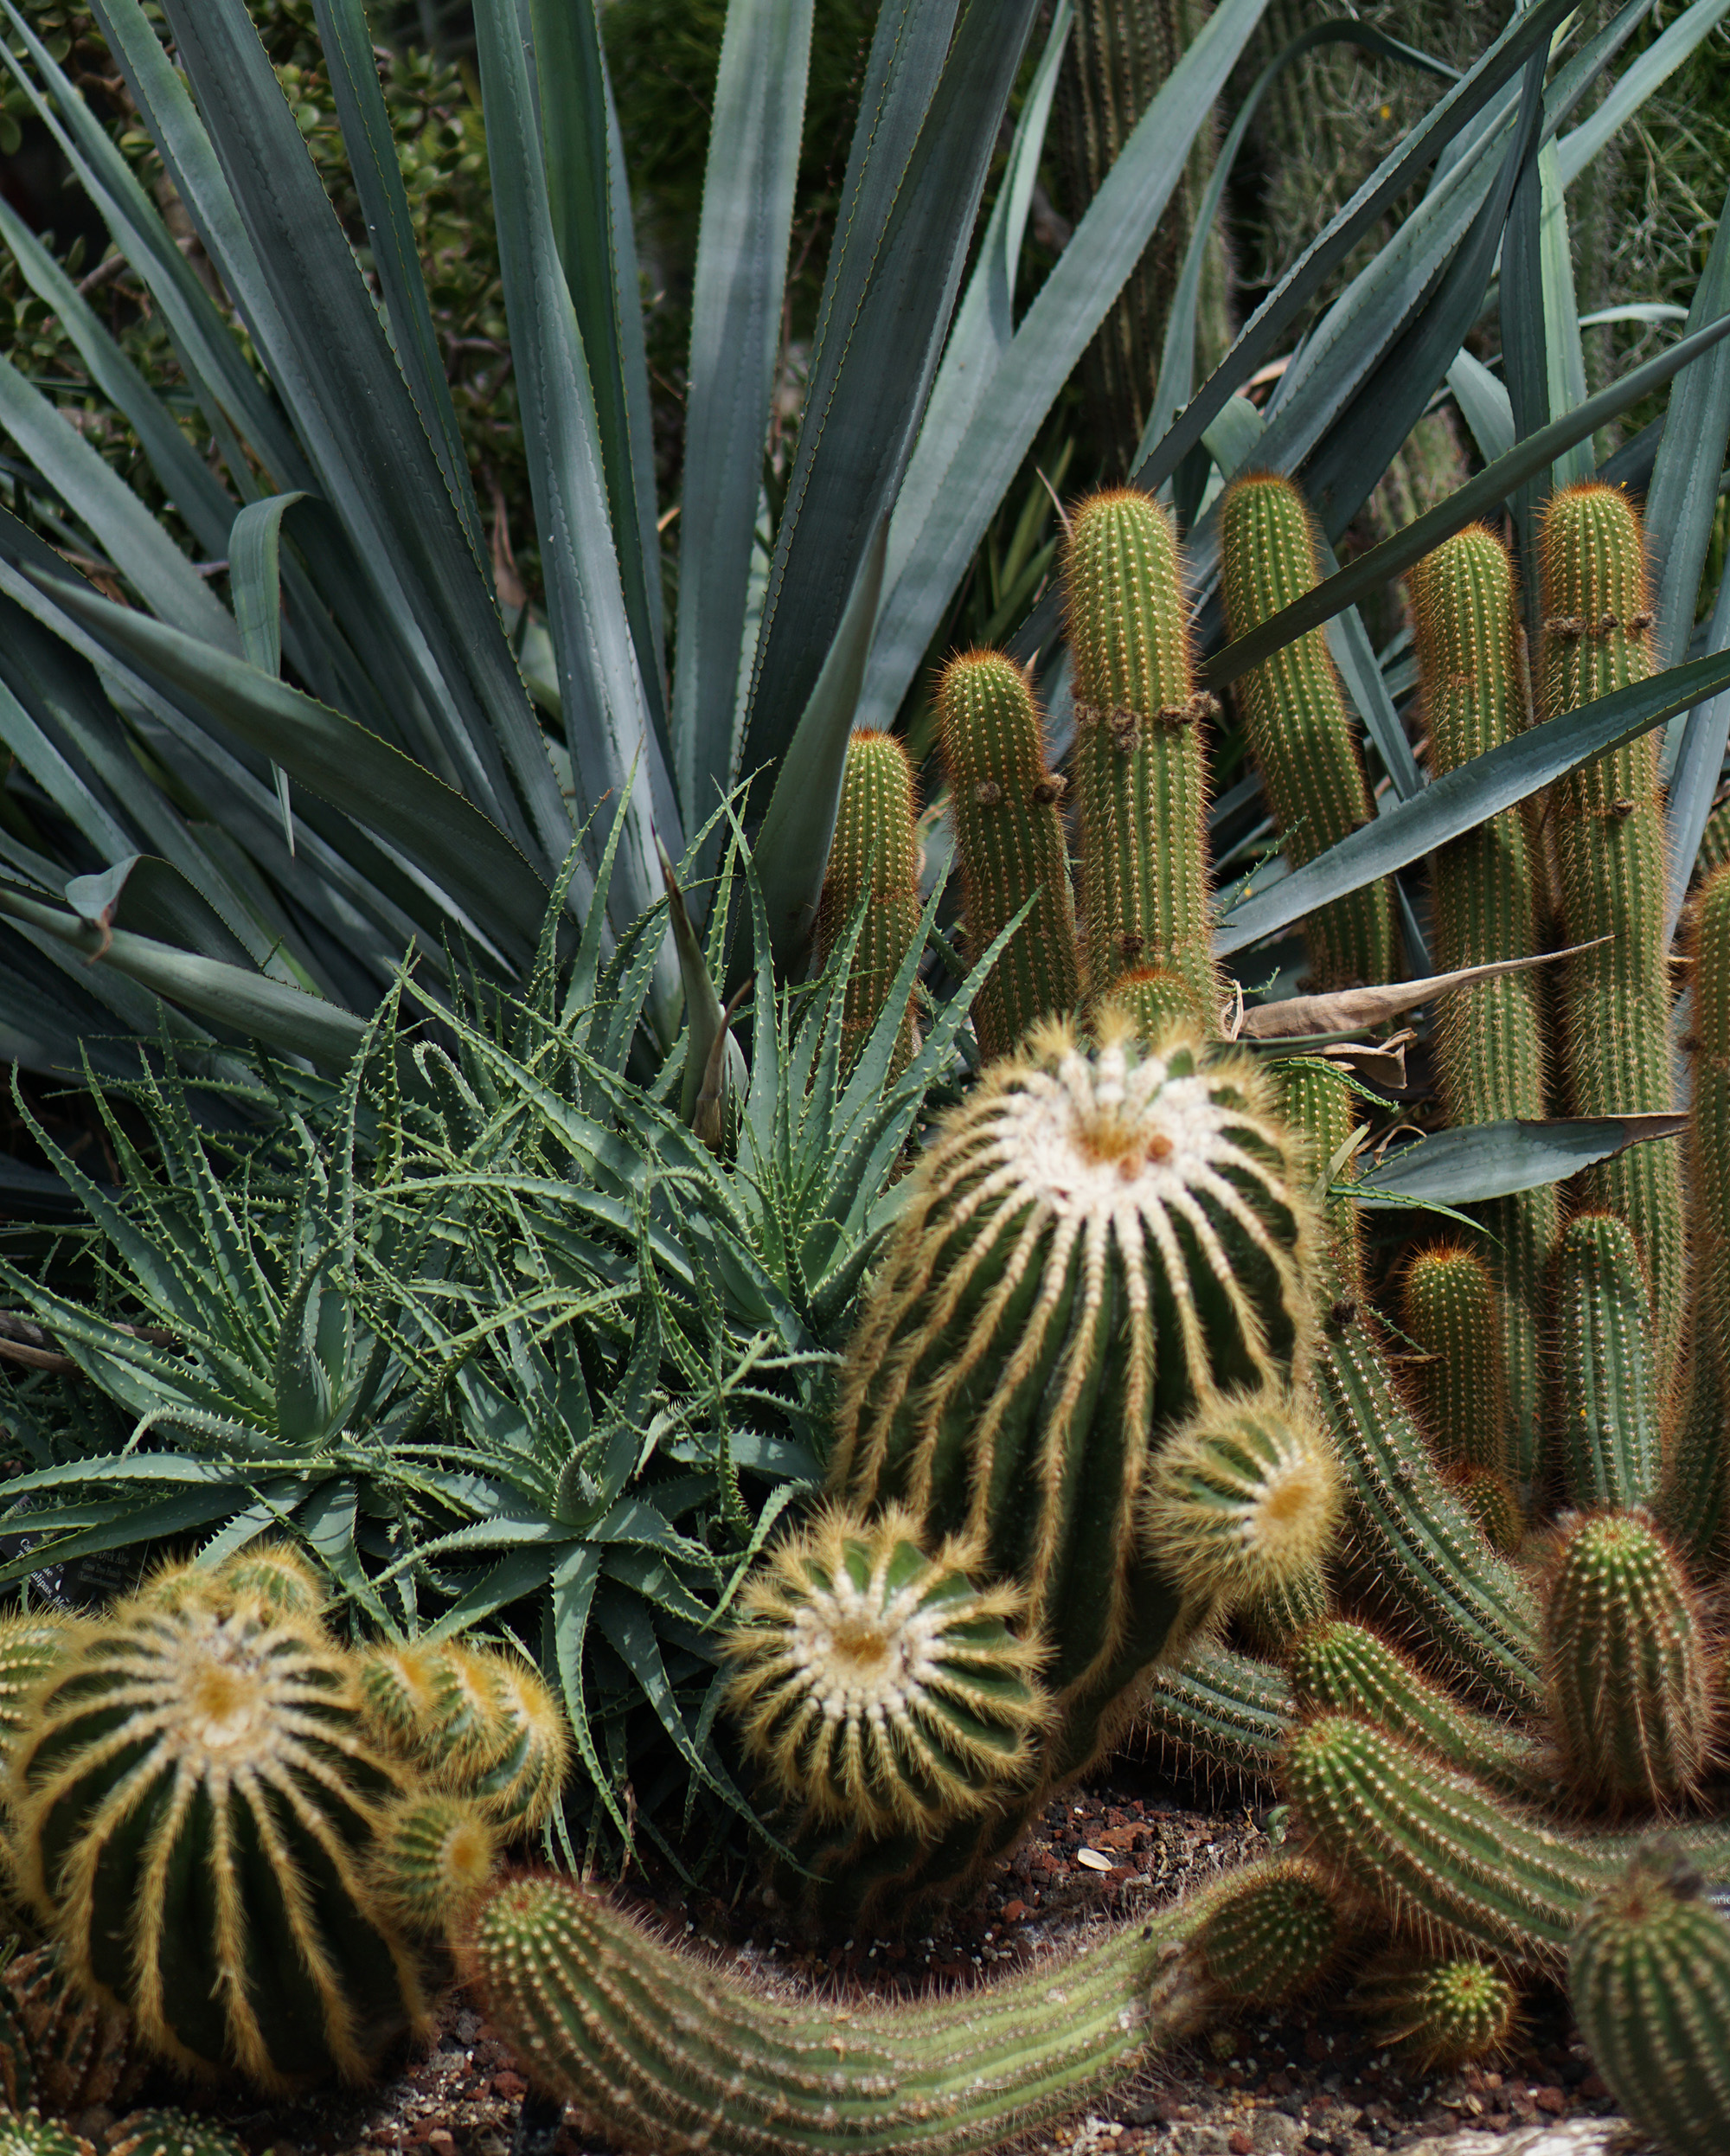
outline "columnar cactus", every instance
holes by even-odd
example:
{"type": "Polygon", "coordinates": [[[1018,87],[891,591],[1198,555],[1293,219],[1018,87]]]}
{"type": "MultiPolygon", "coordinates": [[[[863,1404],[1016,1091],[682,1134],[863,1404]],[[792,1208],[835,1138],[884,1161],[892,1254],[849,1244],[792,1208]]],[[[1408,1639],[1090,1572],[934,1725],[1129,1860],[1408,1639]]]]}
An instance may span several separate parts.
{"type": "Polygon", "coordinates": [[[1698,1595],[1656,1530],[1641,1516],[1599,1512],[1577,1521],[1562,1543],[1547,1584],[1544,1628],[1552,1727],[1567,1781],[1581,1796],[1613,1811],[1673,1804],[1696,1787],[1711,1753],[1718,1702],[1698,1595]]]}
{"type": "Polygon", "coordinates": [[[1176,534],[1168,511],[1137,489],[1095,494],[1075,511],[1065,558],[1064,585],[1077,719],[1074,759],[1081,834],[1082,897],[1088,991],[1098,998],[1125,972],[1147,966],[1176,972],[1189,983],[1202,1012],[1213,1014],[1220,995],[1211,951],[1206,839],[1207,779],[1200,724],[1212,714],[1213,700],[1195,691],[1176,534]]]}
{"type": "MultiPolygon", "coordinates": [[[[1311,1057],[1294,1059],[1277,1065],[1281,1108],[1294,1136],[1304,1149],[1307,1172],[1317,1190],[1324,1192],[1331,1184],[1354,1181],[1357,1171],[1351,1144],[1363,1118],[1350,1081],[1336,1065],[1311,1057]]],[[[1362,1285],[1357,1204],[1349,1196],[1324,1197],[1326,1290],[1330,1295],[1356,1295],[1362,1285]]]]}
{"type": "Polygon", "coordinates": [[[1657,1490],[1661,1465],[1660,1409],[1652,1347],[1650,1282],[1628,1223],[1615,1215],[1587,1213],[1571,1221],[1561,1239],[1556,1265],[1558,1364],[1555,1411],[1557,1463],[1569,1494],[1580,1505],[1627,1509],[1650,1502],[1657,1490]]]}
{"type": "Polygon", "coordinates": [[[997,960],[971,1010],[982,1054],[988,1059],[1008,1054],[1039,1019],[1067,1016],[1081,1002],[1080,968],[1060,799],[1064,781],[1048,768],[1041,718],[1024,670],[1000,653],[981,651],[958,656],[945,667],[938,691],[938,749],[950,791],[950,810],[962,872],[964,915],[971,949],[984,951],[1031,895],[1036,903],[997,960]]]}
{"type": "Polygon", "coordinates": [[[1049,1711],[1038,1677],[1041,1649],[1009,1628],[1022,1615],[1022,1595],[1009,1583],[973,1584],[977,1553],[952,1540],[928,1557],[919,1546],[912,1514],[894,1505],[872,1520],[831,1508],[780,1543],[742,1594],[740,1619],[722,1646],[734,1667],[725,1701],[770,1794],[799,1825],[932,1834],[1025,1789],[1036,1774],[1035,1740],[1049,1711]]]}
{"type": "Polygon", "coordinates": [[[1599,2071],[1632,2122],[1669,2156],[1691,2156],[1730,2146],[1730,1923],[1701,1896],[1699,1876],[1674,1853],[1659,1850],[1637,1858],[1624,1874],[1592,1905],[1573,1943],[1569,1968],[1570,2000],[1599,2071]]]}
{"type": "Polygon", "coordinates": [[[1505,1469],[1505,1357],[1495,1286],[1485,1261],[1474,1251],[1452,1244],[1420,1248],[1409,1262],[1403,1286],[1403,1330],[1428,1357],[1417,1373],[1424,1421],[1438,1458],[1445,1466],[1479,1466],[1499,1473],[1505,1469]]]}
{"type": "Polygon", "coordinates": [[[1676,1437],[1665,1506],[1667,1520],[1706,1569],[1717,1550],[1730,1518],[1730,1449],[1721,1442],[1727,1380],[1730,1380],[1730,866],[1709,876],[1695,903],[1691,946],[1694,1013],[1688,1153],[1695,1347],[1694,1392],[1676,1437]]]}
{"type": "Polygon", "coordinates": [[[1243,2004],[1273,2006],[1316,1985],[1335,1963],[1350,1928],[1337,1895],[1318,1869],[1299,1858],[1252,1867],[1211,1894],[1195,1936],[1195,1949],[1209,1980],[1227,1999],[1243,2004]]]}
{"type": "MultiPolygon", "coordinates": [[[[1371,818],[1372,810],[1359,750],[1323,631],[1317,628],[1245,673],[1236,688],[1253,754],[1286,855],[1295,867],[1303,864],[1371,818]]],[[[1258,472],[1234,481],[1219,503],[1221,580],[1228,635],[1239,638],[1312,588],[1319,580],[1315,539],[1306,505],[1292,482],[1273,472],[1258,472]]],[[[1384,879],[1318,908],[1308,918],[1305,931],[1312,975],[1323,989],[1387,981],[1395,970],[1397,946],[1392,890],[1384,879]]]]}
{"type": "MultiPolygon", "coordinates": [[[[1525,730],[1528,696],[1514,568],[1502,540],[1486,527],[1469,526],[1419,562],[1409,580],[1422,711],[1432,773],[1440,777],[1525,730]]],[[[1534,805],[1525,804],[1485,821],[1432,857],[1435,962],[1446,972],[1538,953],[1547,904],[1547,874],[1534,805]]],[[[1475,982],[1449,992],[1438,1007],[1433,1048],[1439,1088],[1450,1120],[1456,1126],[1544,1116],[1548,1111],[1542,981],[1531,971],[1475,982]]],[[[1484,1205],[1485,1257],[1498,1281],[1510,1421],[1506,1469],[1528,1484],[1537,1472],[1541,1331],[1546,1307],[1547,1267],[1560,1222],[1555,1188],[1544,1186],[1484,1205]]]]}
{"type": "MultiPolygon", "coordinates": [[[[1567,943],[1595,945],[1566,962],[1561,1036],[1567,1105],[1578,1115],[1665,1112],[1675,1105],[1666,925],[1666,867],[1657,737],[1650,732],[1556,782],[1550,801],[1567,943]]],[[[1540,693],[1544,716],[1555,716],[1648,677],[1652,669],[1651,614],[1639,512],[1620,490],[1597,483],[1564,488],[1550,497],[1541,531],[1543,630],[1540,693]]],[[[1680,1159],[1674,1146],[1647,1144],[1599,1165],[1579,1178],[1586,1203],[1624,1217],[1633,1230],[1652,1286],[1658,1381],[1666,1387],[1675,1376],[1683,1315],[1683,1226],[1680,1159]]]]}
{"type": "MultiPolygon", "coordinates": [[[[817,921],[818,961],[826,966],[849,934],[862,904],[863,916],[845,998],[842,1061],[849,1068],[875,1025],[917,937],[921,915],[913,771],[903,746],[893,735],[860,730],[849,741],[836,826],[825,873],[817,921]]],[[[903,1069],[916,1050],[914,1004],[911,998],[894,1059],[894,1071],[903,1069]]]]}

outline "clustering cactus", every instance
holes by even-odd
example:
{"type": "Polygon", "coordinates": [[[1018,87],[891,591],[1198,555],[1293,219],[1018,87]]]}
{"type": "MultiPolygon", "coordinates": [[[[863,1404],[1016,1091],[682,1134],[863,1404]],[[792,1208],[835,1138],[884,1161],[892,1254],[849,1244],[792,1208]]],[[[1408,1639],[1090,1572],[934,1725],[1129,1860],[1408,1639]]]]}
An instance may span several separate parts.
{"type": "Polygon", "coordinates": [[[1592,1903],[1573,1943],[1568,1974],[1572,2003],[1599,2072],[1636,2127],[1671,2156],[1730,2146],[1730,1923],[1701,1896],[1700,1875],[1676,1851],[1644,1852],[1592,1903]]]}
{"type": "MultiPolygon", "coordinates": [[[[1235,690],[1285,852],[1295,867],[1312,858],[1371,818],[1372,810],[1362,761],[1324,632],[1317,628],[1245,673],[1235,690]]],[[[1293,483],[1273,472],[1256,472],[1233,482],[1221,500],[1219,523],[1222,587],[1228,634],[1240,638],[1313,587],[1320,577],[1308,508],[1293,483]]],[[[1305,926],[1311,971],[1323,990],[1387,981],[1396,970],[1397,945],[1392,890],[1384,879],[1317,909],[1305,926]]]]}
{"type": "Polygon", "coordinates": [[[499,1840],[539,1825],[555,1802],[565,1746],[550,1697],[524,1665],[460,1646],[412,1643],[397,1659],[424,1682],[420,1719],[390,1730],[369,1707],[362,1678],[381,1659],[342,1647],[321,1625],[315,1576],[292,1553],[268,1549],[215,1569],[175,1565],[101,1615],[67,1624],[11,1736],[7,1767],[8,1858],[21,1895],[54,1941],[35,1971],[6,1973],[39,2098],[90,2100],[95,2074],[118,2089],[119,2031],[193,2074],[236,2069],[268,2089],[285,2089],[331,2073],[363,2079],[391,2043],[426,2027],[450,1928],[491,1877],[499,1840]]]}
{"type": "Polygon", "coordinates": [[[945,670],[938,692],[938,749],[950,792],[950,812],[962,870],[965,926],[974,950],[988,948],[1030,895],[1035,904],[992,969],[970,1013],[981,1050],[987,1058],[1005,1055],[1042,1018],[1064,1017],[1080,1005],[1082,985],[1061,803],[1064,782],[1048,767],[1041,720],[1025,671],[999,652],[975,651],[956,658],[945,670]]]}
{"type": "MultiPolygon", "coordinates": [[[[918,934],[921,917],[913,772],[906,751],[895,736],[862,730],[850,736],[833,840],[825,873],[817,921],[818,960],[826,966],[863,911],[843,1011],[842,1060],[848,1068],[874,1028],[918,934]]],[[[915,1004],[911,997],[892,1064],[896,1072],[905,1068],[915,1052],[915,1004]]]]}

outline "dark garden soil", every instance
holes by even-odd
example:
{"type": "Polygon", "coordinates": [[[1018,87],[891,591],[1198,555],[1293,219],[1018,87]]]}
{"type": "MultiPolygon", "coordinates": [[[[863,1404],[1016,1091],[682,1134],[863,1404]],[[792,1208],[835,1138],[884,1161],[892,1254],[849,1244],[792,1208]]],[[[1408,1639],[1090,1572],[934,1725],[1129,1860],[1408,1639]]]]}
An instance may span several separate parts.
{"type": "MultiPolygon", "coordinates": [[[[1342,2005],[1337,1988],[1313,2008],[1248,2016],[1157,2061],[1141,2082],[1068,2127],[1034,2134],[1026,2148],[1094,2156],[1362,2156],[1458,2137],[1458,2156],[1484,2156],[1508,2135],[1507,2156],[1592,2156],[1638,2144],[1586,2132],[1584,2121],[1615,2112],[1556,1995],[1534,2004],[1509,2054],[1496,2066],[1426,2077],[1374,2047],[1342,2005]],[[1572,2132],[1532,2137],[1532,2128],[1580,2121],[1572,2132]]],[[[1259,1816],[1244,1807],[1197,1810],[1198,1795],[1129,1761],[1048,1808],[1039,1827],[976,1905],[900,1939],[860,1937],[817,1954],[802,1947],[744,1864],[692,1891],[665,1873],[626,1881],[676,1934],[723,1954],[775,1992],[908,1999],[979,1984],[1072,1943],[1096,1925],[1157,1905],[1270,1846],[1259,1816]]],[[[447,2005],[435,2046],[379,2089],[269,2108],[161,2089],[148,2095],[218,2116],[258,2156],[331,2156],[412,2150],[434,2156],[511,2156],[525,2083],[507,2051],[465,1998],[447,2005]]],[[[556,2140],[556,2156],[602,2156],[606,2145],[567,2122],[556,2140]]],[[[100,2149],[112,2119],[102,2111],[85,2114],[80,2127],[100,2149]]]]}

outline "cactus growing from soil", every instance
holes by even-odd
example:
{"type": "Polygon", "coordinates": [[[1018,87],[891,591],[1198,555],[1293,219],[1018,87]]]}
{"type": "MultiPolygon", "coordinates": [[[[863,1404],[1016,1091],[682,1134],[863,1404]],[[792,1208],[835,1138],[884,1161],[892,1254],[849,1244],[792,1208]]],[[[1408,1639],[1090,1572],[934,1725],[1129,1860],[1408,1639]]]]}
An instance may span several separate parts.
{"type": "Polygon", "coordinates": [[[1354,1989],[1351,2005],[1369,2024],[1376,2042],[1409,2056],[1422,2072],[1429,2073],[1496,2057],[1506,2050],[1517,2018],[1519,1999],[1515,1988],[1499,1967],[1477,1957],[1450,1957],[1390,1964],[1368,1972],[1354,1989]]]}
{"type": "MultiPolygon", "coordinates": [[[[1285,853],[1294,867],[1307,862],[1370,819],[1372,811],[1362,760],[1324,632],[1317,628],[1245,673],[1236,689],[1252,748],[1285,853]]],[[[1221,499],[1219,523],[1222,587],[1228,635],[1239,638],[1314,587],[1319,579],[1315,536],[1304,498],[1290,480],[1272,472],[1253,472],[1234,481],[1221,499]]],[[[1388,981],[1394,973],[1397,947],[1391,886],[1383,879],[1316,909],[1305,927],[1312,972],[1323,990],[1388,981]]]]}
{"type": "MultiPolygon", "coordinates": [[[[826,967],[862,912],[858,943],[849,978],[843,1022],[843,1066],[848,1069],[873,1029],[918,935],[921,915],[913,770],[903,746],[894,735],[863,729],[850,735],[834,835],[825,871],[817,921],[818,963],[826,967]]],[[[916,1048],[914,1003],[911,998],[892,1066],[897,1074],[911,1061],[916,1048]]]]}
{"type": "Polygon", "coordinates": [[[1337,1895],[1317,1868],[1298,1858],[1251,1867],[1214,1891],[1195,1933],[1195,1946],[1208,1978],[1223,1996],[1235,2003],[1264,2005],[1280,2005],[1317,1984],[1336,1962],[1350,1927],[1337,1895]]]}
{"type": "Polygon", "coordinates": [[[1060,800],[1064,781],[1048,770],[1040,715],[1025,671],[1001,653],[976,651],[958,656],[945,667],[938,690],[938,749],[950,791],[951,812],[963,879],[964,918],[972,949],[987,948],[1031,895],[1037,902],[999,958],[972,1006],[971,1017],[982,1053],[988,1059],[1009,1053],[1040,1018],[1062,1017],[1078,1007],[1081,996],[1080,966],[1060,800]]]}
{"type": "Polygon", "coordinates": [[[1195,689],[1176,536],[1168,510],[1136,489],[1095,494],[1073,516],[1064,563],[1064,590],[1076,703],[1075,773],[1081,837],[1081,910],[1086,918],[1087,986],[1092,998],[1104,996],[1121,973],[1148,966],[1176,973],[1187,981],[1204,1013],[1216,1010],[1220,992],[1209,943],[1210,908],[1206,852],[1207,774],[1201,727],[1214,706],[1195,689]]]}
{"type": "Polygon", "coordinates": [[[1640,1854],[1591,1906],[1573,1946],[1569,1971],[1570,2000],[1599,2071],[1633,2123],[1669,2156],[1730,2146],[1730,1923],[1701,1896],[1700,1878],[1682,1858],[1660,1849],[1640,1854]]]}

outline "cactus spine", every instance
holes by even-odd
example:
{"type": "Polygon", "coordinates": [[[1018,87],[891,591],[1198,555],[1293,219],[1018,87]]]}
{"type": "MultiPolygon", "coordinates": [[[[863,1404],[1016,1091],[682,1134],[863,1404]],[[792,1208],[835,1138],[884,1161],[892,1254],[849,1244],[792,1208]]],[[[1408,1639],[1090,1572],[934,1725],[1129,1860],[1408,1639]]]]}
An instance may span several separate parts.
{"type": "Polygon", "coordinates": [[[1064,781],[1048,768],[1041,723],[1024,670],[1002,654],[981,651],[960,656],[946,665],[938,691],[938,748],[950,792],[951,813],[962,871],[964,914],[971,949],[984,952],[1031,895],[1037,902],[995,965],[972,1006],[971,1017],[982,1053],[988,1060],[1008,1054],[1040,1018],[1064,1017],[1081,1002],[1080,969],[1060,800],[1064,781]]]}
{"type": "MultiPolygon", "coordinates": [[[[1240,677],[1237,695],[1277,828],[1291,865],[1300,866],[1371,818],[1372,810],[1361,758],[1323,631],[1309,632],[1240,677]]],[[[1292,483],[1275,473],[1248,474],[1228,487],[1219,505],[1222,589],[1228,634],[1239,638],[1312,588],[1319,580],[1314,534],[1304,500],[1292,483]]],[[[1385,878],[1316,910],[1305,924],[1310,967],[1318,987],[1326,990],[1389,980],[1396,966],[1393,892],[1385,878]]]]}
{"type": "MultiPolygon", "coordinates": [[[[1477,525],[1455,536],[1417,566],[1409,581],[1419,684],[1432,773],[1440,777],[1525,730],[1527,693],[1513,566],[1499,536],[1477,525]]],[[[1454,1126],[1542,1117],[1547,1113],[1542,985],[1534,972],[1483,980],[1451,991],[1438,1010],[1433,1050],[1444,1105],[1454,1126]]],[[[1445,971],[1532,954],[1539,950],[1545,869],[1534,820],[1519,808],[1505,811],[1440,850],[1432,859],[1435,961],[1445,971]]],[[[1557,1191],[1550,1185],[1487,1203],[1480,1213],[1491,1240],[1486,1253],[1499,1287],[1510,1426],[1506,1460],[1483,1460],[1529,1484],[1535,1473],[1539,1440],[1540,1333],[1546,1307],[1547,1268],[1560,1222],[1557,1191]]]]}
{"type": "Polygon", "coordinates": [[[1711,1751],[1715,1702],[1696,1595],[1658,1533],[1641,1517],[1609,1513],[1586,1516],[1568,1534],[1549,1582],[1544,1621],[1552,1727],[1569,1781],[1579,1793],[1613,1810],[1673,1803],[1696,1787],[1711,1751]]]}
{"type": "Polygon", "coordinates": [[[1573,1947],[1569,1974],[1570,2000],[1599,2071],[1636,2127],[1670,2156],[1730,2147],[1730,1925],[1699,1896],[1699,1881],[1686,1864],[1660,1850],[1644,1854],[1592,1905],[1573,1947]]]}
{"type": "Polygon", "coordinates": [[[1418,1373],[1425,1424],[1438,1460],[1445,1466],[1478,1466],[1499,1473],[1504,1465],[1505,1364],[1494,1287],[1488,1267],[1474,1251],[1454,1245],[1424,1248],[1415,1254],[1406,1271],[1403,1296],[1404,1330],[1430,1358],[1418,1373]]]}
{"type": "Polygon", "coordinates": [[[783,1542],[743,1592],[740,1619],[722,1646],[734,1667],[725,1701],[772,1797],[808,1823],[928,1835],[1026,1787],[1035,1772],[1035,1739],[1049,1711],[1037,1678],[1040,1649],[1008,1628],[1021,1614],[1020,1591],[1003,1582],[978,1588],[967,1575],[977,1556],[952,1541],[929,1558],[919,1546],[913,1515],[894,1505],[871,1521],[831,1508],[783,1542]]]}
{"type": "Polygon", "coordinates": [[[479,1915],[466,1958],[487,2015],[542,2088],[578,2107],[615,2146],[654,2156],[809,2156],[831,2148],[855,2156],[979,2156],[1125,2078],[1141,2056],[1191,2029],[1214,1995],[1186,1941],[1202,1903],[1137,1919],[1058,1965],[1048,1964],[957,1999],[927,1999],[911,2010],[858,2005],[840,2015],[830,2000],[791,2006],[743,1990],[724,1974],[658,1942],[632,1917],[570,1880],[525,1877],[501,1888],[479,1915]]]}
{"type": "MultiPolygon", "coordinates": [[[[817,923],[819,964],[826,967],[847,938],[862,906],[863,916],[845,997],[842,1057],[843,1070],[850,1068],[887,1004],[891,989],[918,936],[920,914],[913,775],[905,750],[895,736],[875,731],[858,731],[849,740],[834,836],[825,871],[817,923]]],[[[892,1063],[892,1075],[906,1068],[916,1049],[915,1004],[911,997],[892,1063]]]]}
{"type": "MultiPolygon", "coordinates": [[[[1551,800],[1567,943],[1610,939],[1567,961],[1562,1039],[1569,1107],[1579,1115],[1663,1112],[1674,1106],[1665,917],[1665,855],[1656,737],[1650,733],[1558,781],[1551,800]]],[[[1594,483],[1565,488],[1552,495],[1542,521],[1542,709],[1549,718],[1647,677],[1652,668],[1650,613],[1640,517],[1618,489],[1594,483]]],[[[1679,1155],[1670,1145],[1644,1145],[1584,1171],[1579,1185],[1587,1205],[1622,1215],[1633,1230],[1653,1288],[1656,1363],[1661,1387],[1674,1379],[1682,1323],[1683,1222],[1679,1155]]]]}
{"type": "Polygon", "coordinates": [[[1656,1492],[1661,1466],[1659,1411],[1651,1338],[1651,1301],[1646,1273],[1627,1222],[1613,1215],[1592,1214],[1572,1220],[1563,1235],[1557,1259],[1558,1374],[1556,1447],[1567,1486],[1577,1504],[1624,1509],[1648,1503],[1656,1492]]]}
{"type": "Polygon", "coordinates": [[[1189,982],[1203,1013],[1218,1008],[1219,989],[1211,953],[1206,839],[1207,780],[1200,723],[1214,705],[1194,688],[1176,539],[1168,511],[1136,489],[1097,493],[1075,512],[1066,554],[1064,577],[1068,637],[1073,659],[1077,728],[1074,757],[1081,835],[1082,899],[1089,993],[1099,998],[1124,972],[1148,966],[1174,972],[1189,982]]]}

